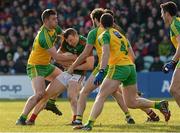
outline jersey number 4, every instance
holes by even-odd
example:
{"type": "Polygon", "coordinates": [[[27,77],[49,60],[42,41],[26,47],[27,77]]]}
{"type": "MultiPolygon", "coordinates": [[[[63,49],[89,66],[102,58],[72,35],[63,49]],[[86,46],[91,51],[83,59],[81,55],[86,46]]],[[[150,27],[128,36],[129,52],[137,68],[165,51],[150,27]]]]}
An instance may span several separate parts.
{"type": "Polygon", "coordinates": [[[128,53],[128,51],[125,44],[124,45],[124,41],[121,41],[120,51],[124,52],[126,56],[128,53]]]}

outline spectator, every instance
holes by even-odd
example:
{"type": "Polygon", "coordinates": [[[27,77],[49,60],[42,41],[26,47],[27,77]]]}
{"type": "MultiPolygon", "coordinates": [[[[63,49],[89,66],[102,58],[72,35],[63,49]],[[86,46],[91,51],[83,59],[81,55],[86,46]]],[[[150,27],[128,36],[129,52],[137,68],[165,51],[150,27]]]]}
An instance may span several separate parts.
{"type": "Polygon", "coordinates": [[[8,62],[8,74],[15,74],[14,62],[12,60],[8,62]]]}
{"type": "Polygon", "coordinates": [[[8,68],[7,61],[5,60],[1,60],[0,63],[0,74],[7,74],[9,70],[8,68]]]}
{"type": "Polygon", "coordinates": [[[149,71],[161,71],[164,64],[160,59],[159,55],[157,55],[154,57],[154,61],[151,65],[149,71]]]}
{"type": "Polygon", "coordinates": [[[27,58],[25,58],[22,54],[16,61],[14,65],[15,73],[17,74],[21,74],[26,73],[26,64],[27,58]]]}
{"type": "Polygon", "coordinates": [[[137,72],[139,72],[143,70],[144,70],[144,60],[142,54],[141,56],[139,51],[136,51],[135,56],[136,54],[135,65],[136,63],[136,68],[137,72]]]}
{"type": "MultiPolygon", "coordinates": [[[[154,0],[156,1],[148,0],[101,0],[97,1],[93,0],[59,0],[61,1],[55,0],[28,0],[30,1],[23,0],[15,1],[5,0],[0,3],[0,40],[0,61],[3,60],[7,63],[4,64],[9,64],[6,56],[11,54],[13,59],[17,57],[18,45],[23,49],[24,56],[29,53],[33,43],[36,33],[41,24],[40,15],[44,9],[49,8],[56,8],[58,12],[58,17],[62,27],[65,29],[69,27],[73,27],[82,35],[86,36],[92,26],[91,21],[89,17],[89,12],[98,7],[108,8],[114,11],[115,17],[115,21],[127,34],[127,36],[131,42],[133,49],[137,52],[142,56],[153,56],[157,54],[152,51],[158,49],[160,57],[163,56],[167,58],[166,56],[170,56],[169,49],[169,45],[163,40],[167,37],[166,32],[163,28],[163,22],[160,18],[160,11],[159,6],[162,1],[160,0],[154,0]],[[167,51],[164,49],[168,49],[167,51]]],[[[18,63],[15,63],[18,59],[14,62],[16,67],[18,63]]],[[[180,2],[176,1],[179,7],[180,2]]],[[[180,14],[180,11],[177,13],[180,14]]]]}
{"type": "Polygon", "coordinates": [[[6,56],[4,46],[5,45],[3,39],[3,37],[0,37],[0,62],[2,60],[6,60],[6,56]]]}
{"type": "Polygon", "coordinates": [[[160,56],[165,56],[166,57],[170,55],[171,50],[171,46],[166,35],[165,37],[164,35],[163,39],[158,46],[158,51],[160,56]]]}

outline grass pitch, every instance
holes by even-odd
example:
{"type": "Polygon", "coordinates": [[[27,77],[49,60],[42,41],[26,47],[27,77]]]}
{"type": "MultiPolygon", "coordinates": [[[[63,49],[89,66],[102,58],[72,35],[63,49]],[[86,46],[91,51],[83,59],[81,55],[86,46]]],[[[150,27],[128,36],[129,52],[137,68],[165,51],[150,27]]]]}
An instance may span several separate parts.
{"type": "MultiPolygon", "coordinates": [[[[127,125],[125,121],[125,117],[123,113],[119,108],[116,102],[110,100],[106,102],[102,113],[96,121],[95,125],[92,131],[93,132],[180,132],[180,110],[176,103],[174,101],[170,101],[171,118],[169,122],[167,123],[165,122],[163,117],[161,113],[159,111],[155,111],[159,114],[160,118],[160,122],[153,123],[149,123],[145,122],[147,118],[146,114],[143,112],[139,110],[130,110],[131,114],[137,123],[134,125],[127,125]]],[[[62,100],[57,101],[57,103],[60,109],[63,113],[63,115],[61,116],[54,115],[54,114],[48,111],[42,111],[38,117],[35,126],[16,126],[15,123],[21,112],[25,103],[25,101],[6,100],[1,100],[0,103],[0,132],[77,132],[77,130],[73,131],[72,126],[68,125],[71,121],[71,116],[72,118],[71,112],[70,105],[68,101],[62,100]]],[[[93,103],[93,101],[88,101],[87,107],[85,111],[84,117],[84,121],[85,123],[88,118],[88,116],[93,103]]]]}

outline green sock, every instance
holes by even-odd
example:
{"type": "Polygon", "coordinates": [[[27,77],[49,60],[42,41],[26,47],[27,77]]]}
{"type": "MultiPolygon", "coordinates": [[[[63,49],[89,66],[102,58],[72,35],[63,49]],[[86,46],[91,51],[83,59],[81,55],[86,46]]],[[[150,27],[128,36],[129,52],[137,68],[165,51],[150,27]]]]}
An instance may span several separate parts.
{"type": "Polygon", "coordinates": [[[53,104],[55,104],[56,100],[52,99],[50,99],[49,98],[48,103],[53,104]]]}
{"type": "Polygon", "coordinates": [[[160,102],[155,102],[154,107],[156,109],[160,109],[161,105],[160,107],[160,102]]]}
{"type": "Polygon", "coordinates": [[[20,116],[20,120],[25,121],[26,121],[27,117],[28,116],[23,114],[20,116]]]}
{"type": "Polygon", "coordinates": [[[125,112],[125,114],[126,118],[131,116],[129,111],[127,112],[125,112]]]}
{"type": "Polygon", "coordinates": [[[95,121],[96,120],[90,117],[88,120],[88,121],[85,125],[92,127],[94,126],[95,121]]]}
{"type": "Polygon", "coordinates": [[[82,122],[83,116],[79,115],[77,115],[76,118],[76,120],[78,120],[82,122]]]}

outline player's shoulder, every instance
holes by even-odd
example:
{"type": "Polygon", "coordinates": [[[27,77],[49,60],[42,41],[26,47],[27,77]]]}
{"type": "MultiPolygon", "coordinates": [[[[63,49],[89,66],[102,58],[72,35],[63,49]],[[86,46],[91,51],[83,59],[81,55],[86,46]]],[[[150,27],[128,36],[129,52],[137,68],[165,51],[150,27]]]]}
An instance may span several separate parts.
{"type": "Polygon", "coordinates": [[[38,35],[38,40],[41,46],[42,46],[42,45],[47,43],[47,40],[49,42],[51,41],[47,39],[48,35],[48,30],[43,26],[41,26],[40,30],[38,32],[37,37],[38,35]]]}
{"type": "Polygon", "coordinates": [[[119,38],[126,38],[123,33],[122,33],[118,30],[115,28],[111,28],[109,32],[109,34],[115,36],[119,38]]]}
{"type": "Polygon", "coordinates": [[[79,43],[82,45],[86,45],[86,38],[84,36],[80,35],[79,36],[79,43]]]}
{"type": "Polygon", "coordinates": [[[45,36],[44,33],[48,31],[47,30],[44,26],[41,26],[38,33],[40,36],[45,36]]]}
{"type": "Polygon", "coordinates": [[[42,29],[38,32],[38,40],[40,41],[45,40],[45,29],[44,28],[42,29]]]}
{"type": "Polygon", "coordinates": [[[180,17],[174,17],[173,20],[172,25],[171,23],[170,28],[179,27],[180,27],[180,17]]]}
{"type": "Polygon", "coordinates": [[[58,34],[62,34],[63,32],[62,28],[58,25],[57,25],[55,29],[55,30],[57,33],[58,34]]]}
{"type": "Polygon", "coordinates": [[[86,37],[82,36],[84,35],[79,35],[80,40],[82,41],[86,41],[86,37]]]}
{"type": "Polygon", "coordinates": [[[93,35],[91,34],[96,35],[97,31],[98,31],[98,27],[94,28],[93,29],[89,31],[88,35],[93,35]]]}
{"type": "Polygon", "coordinates": [[[176,17],[175,20],[174,24],[179,27],[180,27],[180,17],[176,17]]]}
{"type": "Polygon", "coordinates": [[[106,36],[110,36],[111,32],[111,29],[108,29],[104,30],[101,34],[101,36],[105,36],[106,38],[106,36]]]}

